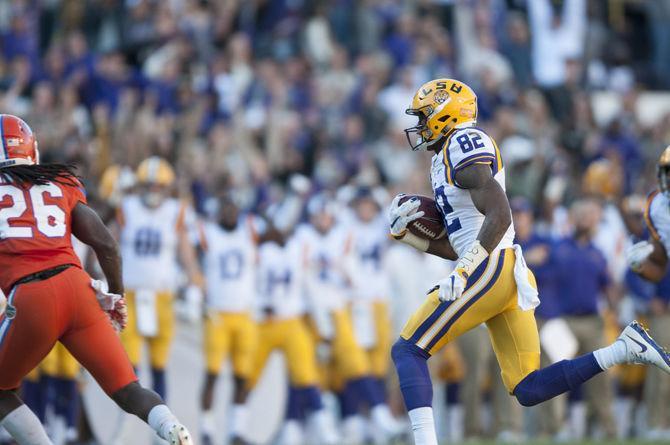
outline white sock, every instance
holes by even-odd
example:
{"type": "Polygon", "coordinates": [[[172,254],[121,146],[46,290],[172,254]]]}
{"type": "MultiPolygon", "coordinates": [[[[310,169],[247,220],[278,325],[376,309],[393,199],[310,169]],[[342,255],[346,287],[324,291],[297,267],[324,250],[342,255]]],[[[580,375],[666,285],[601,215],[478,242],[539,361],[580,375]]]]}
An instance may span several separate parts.
{"type": "Polygon", "coordinates": [[[326,408],[322,408],[311,415],[310,419],[319,435],[321,442],[325,444],[333,444],[338,443],[339,436],[335,428],[334,420],[326,408]]]}
{"type": "Polygon", "coordinates": [[[434,422],[433,411],[432,407],[420,407],[409,411],[408,413],[410,418],[415,445],[438,445],[434,422]]]}
{"type": "Polygon", "coordinates": [[[456,404],[447,407],[447,435],[449,443],[458,443],[463,441],[464,433],[464,411],[461,404],[456,404]]]}
{"type": "Polygon", "coordinates": [[[371,409],[371,418],[375,424],[385,432],[393,431],[397,428],[395,419],[392,414],[387,404],[378,404],[371,409]]]}
{"type": "Polygon", "coordinates": [[[25,405],[21,405],[4,417],[0,423],[19,444],[24,445],[53,445],[36,415],[25,405]]]}
{"type": "Polygon", "coordinates": [[[570,427],[572,431],[572,435],[571,439],[575,441],[581,441],[585,437],[586,433],[586,407],[584,402],[574,402],[571,407],[569,417],[569,421],[570,427]]]}
{"type": "Polygon", "coordinates": [[[631,397],[616,397],[613,408],[617,431],[617,439],[623,440],[630,434],[627,434],[631,431],[632,425],[634,402],[631,397]]]}
{"type": "Polygon", "coordinates": [[[245,404],[234,404],[232,408],[231,423],[231,430],[232,436],[241,437],[243,436],[246,430],[248,422],[248,410],[245,404]]]}
{"type": "Polygon", "coordinates": [[[304,434],[302,426],[297,420],[286,420],[283,425],[280,434],[278,442],[281,445],[299,445],[303,443],[304,434]]]}
{"type": "Polygon", "coordinates": [[[147,422],[151,428],[155,430],[159,437],[166,440],[168,439],[168,434],[172,426],[179,423],[177,419],[166,405],[160,404],[151,409],[148,416],[147,422]]]}
{"type": "Polygon", "coordinates": [[[212,410],[206,410],[201,413],[201,432],[207,435],[211,435],[214,434],[215,428],[215,423],[214,414],[212,410]]]}
{"type": "Polygon", "coordinates": [[[78,430],[74,427],[67,427],[66,434],[66,441],[76,441],[78,438],[78,430]]]}
{"type": "Polygon", "coordinates": [[[617,340],[609,346],[599,349],[593,352],[594,356],[600,367],[604,370],[606,370],[618,364],[621,364],[625,362],[627,349],[624,340],[617,340]]]}
{"type": "Polygon", "coordinates": [[[350,444],[359,444],[364,442],[365,434],[365,419],[361,415],[355,414],[357,415],[348,416],[342,420],[341,429],[343,443],[350,444]]]}

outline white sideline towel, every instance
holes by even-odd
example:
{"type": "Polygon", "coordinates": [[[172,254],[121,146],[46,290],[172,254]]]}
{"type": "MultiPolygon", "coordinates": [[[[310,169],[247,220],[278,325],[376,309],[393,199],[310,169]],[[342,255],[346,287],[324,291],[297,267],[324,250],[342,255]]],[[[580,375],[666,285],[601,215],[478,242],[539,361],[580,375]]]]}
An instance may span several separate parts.
{"type": "Polygon", "coordinates": [[[365,300],[358,300],[353,302],[352,309],[352,314],[354,330],[354,334],[358,344],[365,349],[369,349],[373,347],[377,344],[376,323],[372,302],[365,300]]]}
{"type": "Polygon", "coordinates": [[[135,301],[137,320],[137,327],[139,334],[145,337],[155,337],[158,332],[158,321],[156,299],[156,292],[151,290],[141,289],[136,292],[135,297],[135,301]]]}
{"type": "Polygon", "coordinates": [[[574,335],[563,318],[555,318],[546,322],[540,331],[540,340],[542,349],[553,363],[563,360],[568,360],[574,358],[578,350],[578,343],[574,335]]]}
{"type": "Polygon", "coordinates": [[[518,301],[519,307],[524,311],[533,309],[539,305],[540,301],[537,289],[529,283],[529,271],[523,256],[522,250],[520,245],[516,244],[513,247],[515,251],[515,255],[514,276],[517,287],[518,301]]]}

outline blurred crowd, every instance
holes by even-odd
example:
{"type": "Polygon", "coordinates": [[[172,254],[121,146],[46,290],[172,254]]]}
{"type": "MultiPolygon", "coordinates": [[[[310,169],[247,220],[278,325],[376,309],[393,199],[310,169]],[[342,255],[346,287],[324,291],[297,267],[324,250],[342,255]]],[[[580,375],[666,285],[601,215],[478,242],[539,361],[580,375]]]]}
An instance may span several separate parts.
{"type": "Polygon", "coordinates": [[[13,0],[0,4],[0,103],[4,112],[24,116],[37,132],[45,158],[77,162],[91,185],[111,162],[134,167],[149,154],[160,154],[177,165],[183,193],[193,192],[197,204],[206,194],[228,185],[236,188],[250,207],[272,199],[279,186],[294,172],[310,176],[320,188],[334,188],[351,180],[394,187],[423,183],[421,158],[408,153],[401,130],[413,121],[403,113],[415,88],[434,77],[456,77],[471,85],[479,95],[479,124],[499,140],[509,171],[511,195],[524,194],[536,205],[549,196],[552,202],[572,198],[573,186],[591,160],[605,156],[625,171],[624,192],[646,191],[645,174],[665,141],[666,115],[649,127],[638,122],[635,109],[638,95],[650,88],[665,88],[670,67],[670,39],[662,37],[670,27],[670,6],[667,2],[550,0],[437,1],[344,0],[332,1],[271,0],[239,1],[151,0],[13,0]],[[596,123],[591,96],[602,89],[615,93],[621,104],[618,114],[604,123],[596,123]]]}
{"type": "MultiPolygon", "coordinates": [[[[670,1],[600,0],[219,0],[11,0],[0,3],[0,111],[22,116],[35,130],[43,160],[77,163],[92,203],[104,212],[114,206],[114,185],[103,179],[110,167],[131,172],[146,157],[159,154],[176,168],[176,195],[191,201],[197,213],[206,216],[211,199],[230,192],[244,210],[260,213],[291,194],[304,196],[319,191],[338,192],[353,187],[378,187],[391,196],[398,192],[430,194],[428,175],[429,155],[410,152],[402,130],[416,123],[404,113],[417,87],[433,77],[454,77],[470,84],[478,95],[479,125],[498,141],[507,171],[507,189],[513,206],[518,239],[538,277],[543,305],[536,311],[541,325],[558,318],[567,323],[581,352],[600,346],[609,327],[639,316],[656,325],[659,342],[669,344],[669,283],[653,286],[628,271],[623,253],[631,238],[648,237],[643,221],[646,194],[655,187],[655,163],[661,151],[670,141],[670,112],[649,122],[640,118],[640,97],[670,88],[670,1]],[[606,92],[618,106],[604,119],[596,112],[595,97],[606,92]]],[[[615,384],[604,377],[589,390],[571,395],[569,416],[563,400],[552,405],[531,430],[558,437],[651,435],[655,439],[669,436],[668,384],[622,369],[615,384]],[[650,428],[625,421],[638,401],[655,413],[650,428]],[[597,426],[589,432],[582,397],[591,403],[597,426]]],[[[480,332],[473,332],[438,370],[445,378],[448,404],[466,411],[450,411],[449,434],[516,436],[529,431],[518,408],[491,389],[498,377],[487,370],[492,357],[480,332]],[[497,407],[487,416],[481,404],[497,407]]]]}

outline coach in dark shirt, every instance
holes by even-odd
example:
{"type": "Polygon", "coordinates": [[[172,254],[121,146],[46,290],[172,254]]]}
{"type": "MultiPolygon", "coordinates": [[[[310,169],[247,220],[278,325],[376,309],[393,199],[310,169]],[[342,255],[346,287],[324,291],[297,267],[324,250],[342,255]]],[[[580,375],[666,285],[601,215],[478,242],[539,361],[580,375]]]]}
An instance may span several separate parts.
{"type": "MultiPolygon", "coordinates": [[[[574,203],[570,210],[570,217],[574,230],[572,235],[560,241],[554,250],[554,261],[557,281],[560,285],[560,306],[564,318],[578,342],[579,348],[577,356],[605,345],[604,330],[604,322],[599,310],[607,304],[610,288],[610,279],[608,274],[606,257],[594,246],[592,240],[602,216],[602,208],[599,201],[591,199],[583,199],[574,203]]],[[[617,435],[611,411],[612,389],[607,377],[604,373],[584,385],[585,394],[590,408],[594,412],[607,436],[611,438],[617,435]]]]}
{"type": "MultiPolygon", "coordinates": [[[[554,318],[561,317],[561,303],[559,295],[559,283],[555,265],[554,252],[556,243],[554,239],[538,234],[535,229],[534,209],[526,198],[517,197],[510,200],[516,236],[514,242],[522,247],[525,260],[536,277],[541,304],[534,310],[540,331],[547,321],[554,318]]],[[[540,408],[539,427],[541,433],[546,436],[553,436],[557,435],[563,423],[564,404],[565,399],[560,396],[544,403],[540,408]]],[[[546,367],[552,363],[549,357],[543,352],[541,356],[541,366],[546,367]]]]}
{"type": "Polygon", "coordinates": [[[592,244],[591,239],[584,234],[575,234],[574,236],[563,239],[557,245],[554,252],[557,276],[561,285],[561,310],[563,314],[570,316],[598,316],[601,302],[604,302],[610,283],[607,267],[607,263],[601,251],[592,244]]]}
{"type": "Polygon", "coordinates": [[[541,304],[535,310],[536,317],[540,322],[562,316],[561,303],[558,295],[559,285],[555,268],[554,250],[556,243],[551,237],[540,235],[535,230],[535,221],[532,206],[526,198],[517,197],[512,199],[510,203],[512,211],[516,235],[515,242],[522,247],[526,262],[536,277],[541,304]]]}

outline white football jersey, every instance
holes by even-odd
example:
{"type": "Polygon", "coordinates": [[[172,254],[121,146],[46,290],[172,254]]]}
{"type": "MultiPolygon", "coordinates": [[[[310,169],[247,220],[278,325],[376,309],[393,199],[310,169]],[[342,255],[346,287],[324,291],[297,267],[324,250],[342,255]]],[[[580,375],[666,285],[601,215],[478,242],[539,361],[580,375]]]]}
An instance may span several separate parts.
{"type": "Polygon", "coordinates": [[[203,225],[202,243],[204,252],[203,265],[206,282],[206,307],[225,312],[250,312],[253,308],[253,301],[255,294],[255,272],[256,246],[251,227],[246,220],[242,220],[234,230],[228,232],[214,222],[208,222],[203,225]]]}
{"type": "Polygon", "coordinates": [[[647,207],[644,216],[651,235],[664,246],[667,254],[670,255],[670,200],[662,193],[655,191],[649,195],[647,202],[647,207]]]}
{"type": "Polygon", "coordinates": [[[295,234],[302,246],[305,264],[305,290],[311,305],[318,305],[319,309],[330,311],[344,308],[346,304],[347,290],[346,264],[351,242],[347,231],[339,226],[334,227],[325,234],[320,233],[310,225],[302,225],[295,234]]]}
{"type": "MultiPolygon", "coordinates": [[[[460,258],[476,239],[478,235],[485,218],[483,214],[478,211],[473,202],[469,191],[458,186],[455,180],[455,173],[468,166],[478,163],[485,163],[490,165],[495,179],[505,191],[505,175],[501,156],[496,144],[484,131],[475,127],[467,127],[455,130],[447,140],[442,151],[433,156],[431,168],[431,182],[435,198],[447,228],[449,241],[460,258]]],[[[513,224],[510,225],[496,249],[500,249],[512,247],[515,234],[513,224]]]]}
{"type": "Polygon", "coordinates": [[[303,252],[298,239],[292,238],[283,247],[273,242],[266,242],[260,245],[258,252],[258,266],[257,270],[258,294],[257,306],[260,311],[260,317],[263,318],[264,309],[271,309],[275,318],[282,319],[293,318],[301,316],[305,313],[305,304],[302,290],[303,280],[303,252]]]}
{"type": "Polygon", "coordinates": [[[624,280],[625,274],[628,269],[625,250],[629,243],[627,230],[624,223],[623,219],[617,206],[607,202],[603,207],[602,218],[596,230],[593,240],[595,247],[599,249],[607,260],[608,269],[610,276],[615,283],[620,283],[624,280]]]}
{"type": "Polygon", "coordinates": [[[364,223],[357,219],[352,225],[353,241],[353,254],[355,258],[355,266],[352,271],[352,277],[354,284],[354,298],[360,298],[372,300],[388,300],[390,291],[389,286],[389,278],[385,258],[389,243],[388,232],[388,224],[385,217],[380,214],[380,217],[368,223],[364,223]]]}
{"type": "Polygon", "coordinates": [[[124,198],[120,206],[121,216],[120,248],[123,261],[123,277],[126,287],[132,290],[145,289],[155,291],[175,291],[178,284],[178,275],[179,271],[177,259],[179,230],[184,230],[188,218],[186,204],[174,198],[167,198],[161,205],[154,209],[145,206],[138,195],[129,195],[124,198]]]}

